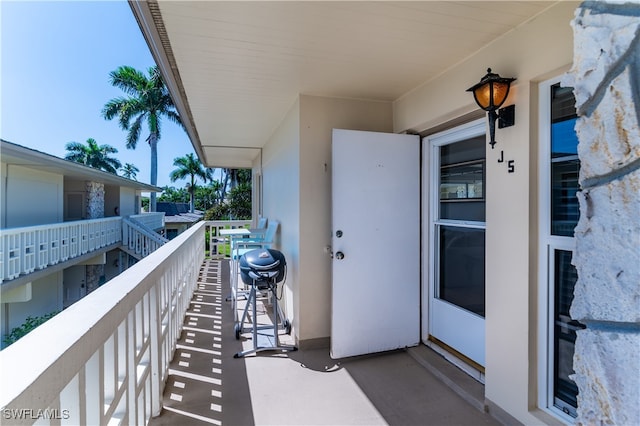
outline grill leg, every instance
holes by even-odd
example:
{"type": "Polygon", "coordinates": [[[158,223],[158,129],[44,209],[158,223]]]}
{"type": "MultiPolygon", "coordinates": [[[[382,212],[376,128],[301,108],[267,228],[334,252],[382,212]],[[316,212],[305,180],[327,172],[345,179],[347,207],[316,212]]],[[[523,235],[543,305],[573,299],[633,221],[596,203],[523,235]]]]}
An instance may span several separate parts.
{"type": "MultiPolygon", "coordinates": [[[[280,345],[278,333],[280,321],[282,321],[283,326],[290,332],[290,326],[284,324],[289,322],[286,320],[278,304],[277,295],[277,283],[269,283],[269,292],[273,294],[274,314],[273,326],[263,327],[258,326],[257,321],[257,285],[254,279],[251,289],[243,314],[239,327],[240,333],[243,331],[243,326],[250,303],[252,306],[252,332],[253,348],[248,350],[239,352],[234,355],[234,358],[240,358],[250,354],[268,350],[285,351],[297,351],[297,347],[280,345]],[[258,329],[273,328],[274,345],[270,346],[258,346],[258,329]]],[[[236,336],[239,337],[238,328],[236,328],[236,336]]]]}

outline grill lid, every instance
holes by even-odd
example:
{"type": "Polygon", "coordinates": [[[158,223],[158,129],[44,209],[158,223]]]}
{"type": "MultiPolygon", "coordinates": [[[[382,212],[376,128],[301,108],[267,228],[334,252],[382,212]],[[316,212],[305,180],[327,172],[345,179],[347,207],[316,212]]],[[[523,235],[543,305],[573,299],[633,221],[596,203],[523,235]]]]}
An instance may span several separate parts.
{"type": "Polygon", "coordinates": [[[275,269],[280,265],[280,259],[277,259],[274,257],[269,249],[259,249],[248,252],[244,255],[246,264],[247,267],[255,270],[262,271],[268,270],[275,269]]]}

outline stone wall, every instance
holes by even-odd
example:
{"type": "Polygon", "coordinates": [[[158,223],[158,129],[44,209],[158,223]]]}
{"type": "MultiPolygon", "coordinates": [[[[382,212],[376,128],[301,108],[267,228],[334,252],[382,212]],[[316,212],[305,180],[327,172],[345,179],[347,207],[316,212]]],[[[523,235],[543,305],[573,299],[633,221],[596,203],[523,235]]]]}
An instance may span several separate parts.
{"type": "MultiPolygon", "coordinates": [[[[87,210],[86,215],[87,219],[95,219],[104,217],[104,203],[105,193],[104,184],[95,182],[88,181],[85,183],[87,204],[86,205],[87,210]]],[[[85,279],[87,295],[99,287],[104,276],[104,265],[87,265],[85,279]]]]}
{"type": "Polygon", "coordinates": [[[86,208],[87,208],[86,217],[88,219],[104,218],[104,201],[105,193],[104,184],[95,182],[87,181],[85,184],[86,197],[87,201],[86,208]]]}
{"type": "Polygon", "coordinates": [[[580,175],[580,219],[575,231],[576,249],[573,260],[579,275],[571,311],[571,317],[586,325],[586,329],[578,331],[574,359],[574,379],[579,387],[577,424],[603,424],[625,425],[640,424],[640,121],[640,3],[604,2],[584,2],[577,10],[572,24],[574,31],[574,65],[563,81],[564,86],[573,86],[579,118],[576,127],[579,139],[580,175]]]}

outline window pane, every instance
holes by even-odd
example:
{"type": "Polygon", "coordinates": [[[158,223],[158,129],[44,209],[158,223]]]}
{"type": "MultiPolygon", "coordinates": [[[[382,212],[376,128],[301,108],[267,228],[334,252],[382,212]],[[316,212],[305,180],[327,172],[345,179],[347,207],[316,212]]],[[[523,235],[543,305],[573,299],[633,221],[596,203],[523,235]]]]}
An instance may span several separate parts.
{"type": "Polygon", "coordinates": [[[574,374],[573,365],[573,359],[577,329],[585,328],[583,325],[571,319],[569,312],[574,295],[574,289],[577,279],[577,273],[575,268],[571,263],[572,252],[564,250],[555,250],[554,257],[555,268],[554,273],[555,300],[554,311],[554,345],[556,349],[554,353],[554,395],[555,405],[567,413],[575,417],[575,409],[577,405],[577,398],[578,390],[576,384],[569,376],[574,374]]]}
{"type": "Polygon", "coordinates": [[[440,194],[440,219],[485,222],[485,137],[481,136],[440,147],[440,184],[439,188],[440,194]]]}
{"type": "Polygon", "coordinates": [[[485,309],[485,231],[481,229],[473,229],[448,226],[440,226],[440,230],[439,293],[438,297],[462,308],[484,317],[485,309]]]}
{"type": "Polygon", "coordinates": [[[579,170],[580,166],[578,158],[575,158],[570,160],[552,163],[551,168],[552,179],[551,204],[551,235],[567,236],[572,237],[579,218],[579,206],[577,197],[579,170]]]}
{"type": "Polygon", "coordinates": [[[440,203],[440,217],[443,219],[451,219],[469,221],[474,221],[485,222],[485,201],[468,201],[466,202],[458,202],[440,203]]]}
{"type": "Polygon", "coordinates": [[[483,135],[462,141],[442,146],[440,150],[440,165],[445,166],[460,163],[485,159],[485,149],[486,137],[483,135]]]}
{"type": "Polygon", "coordinates": [[[579,206],[576,194],[579,189],[578,179],[580,166],[577,154],[578,139],[574,129],[576,120],[575,101],[572,88],[563,88],[558,84],[551,87],[551,94],[552,98],[551,107],[552,120],[551,131],[551,229],[552,235],[567,236],[573,236],[573,232],[579,218],[579,206]]]}
{"type": "Polygon", "coordinates": [[[553,123],[551,127],[551,155],[552,159],[562,157],[573,156],[577,155],[578,138],[575,131],[576,117],[570,117],[561,121],[553,123]]]}
{"type": "Polygon", "coordinates": [[[483,199],[484,162],[472,162],[470,163],[464,163],[451,166],[446,166],[441,168],[440,183],[440,200],[454,200],[483,199]]]}

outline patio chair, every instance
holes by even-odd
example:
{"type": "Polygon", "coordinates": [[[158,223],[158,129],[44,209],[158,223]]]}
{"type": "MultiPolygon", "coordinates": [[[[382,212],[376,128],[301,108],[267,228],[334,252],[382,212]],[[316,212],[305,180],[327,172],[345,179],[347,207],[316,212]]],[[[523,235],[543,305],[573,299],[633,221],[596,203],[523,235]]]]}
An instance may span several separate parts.
{"type": "Polygon", "coordinates": [[[232,243],[232,259],[236,261],[239,260],[242,255],[251,250],[262,248],[269,248],[273,244],[280,222],[271,220],[263,233],[259,231],[260,228],[252,230],[251,234],[242,238],[235,239],[232,243]]]}
{"type": "Polygon", "coordinates": [[[265,229],[267,226],[268,219],[265,217],[260,216],[258,219],[256,226],[256,228],[261,229],[265,229]]]}

